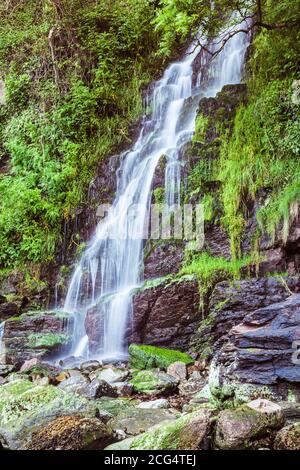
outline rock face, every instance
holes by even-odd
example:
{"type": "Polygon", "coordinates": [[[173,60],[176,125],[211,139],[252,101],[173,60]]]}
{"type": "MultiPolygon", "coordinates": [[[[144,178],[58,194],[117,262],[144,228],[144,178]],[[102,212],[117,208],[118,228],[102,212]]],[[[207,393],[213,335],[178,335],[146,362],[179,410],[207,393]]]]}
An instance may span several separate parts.
{"type": "Polygon", "coordinates": [[[295,350],[292,345],[300,341],[300,294],[294,294],[284,301],[259,309],[245,316],[243,322],[231,329],[229,335],[229,342],[223,346],[215,356],[215,363],[220,369],[220,373],[224,382],[244,382],[262,385],[279,385],[283,382],[300,385],[300,373],[299,362],[293,360],[295,350]]]}
{"type": "Polygon", "coordinates": [[[67,351],[70,345],[73,322],[73,318],[62,312],[48,311],[50,312],[28,312],[18,317],[11,318],[5,322],[3,338],[2,338],[6,362],[20,365],[25,361],[34,358],[40,358],[47,357],[61,351],[67,351]]]}
{"type": "Polygon", "coordinates": [[[225,410],[221,412],[218,418],[216,429],[215,444],[216,448],[224,450],[254,449],[270,444],[274,435],[274,430],[279,429],[283,426],[284,422],[283,414],[281,409],[278,405],[267,400],[257,400],[234,410],[225,410]]]}
{"type": "Polygon", "coordinates": [[[146,288],[134,296],[133,303],[133,319],[132,334],[129,342],[141,343],[169,347],[173,349],[186,350],[191,336],[195,330],[200,320],[201,315],[199,309],[199,293],[197,280],[193,278],[183,278],[181,281],[175,282],[166,281],[153,287],[146,288]]]}

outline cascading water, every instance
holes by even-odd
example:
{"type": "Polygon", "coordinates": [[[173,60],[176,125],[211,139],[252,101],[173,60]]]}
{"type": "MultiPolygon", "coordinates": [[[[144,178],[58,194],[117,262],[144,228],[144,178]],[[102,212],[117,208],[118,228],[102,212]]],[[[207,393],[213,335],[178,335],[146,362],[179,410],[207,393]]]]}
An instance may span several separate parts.
{"type": "Polygon", "coordinates": [[[204,96],[215,96],[225,84],[234,84],[241,81],[245,53],[248,43],[248,37],[243,33],[239,33],[227,42],[222,52],[209,63],[209,57],[202,53],[202,72],[198,77],[197,83],[193,87],[193,62],[200,52],[201,45],[192,44],[183,60],[168,67],[162,79],[157,82],[152,95],[149,99],[152,111],[150,116],[145,117],[139,137],[133,148],[122,156],[122,162],[118,174],[116,198],[105,219],[98,226],[94,235],[73,274],[63,309],[75,315],[75,325],[72,354],[76,356],[89,356],[89,347],[85,327],[85,320],[87,313],[92,311],[97,320],[97,340],[93,347],[93,357],[116,358],[126,355],[125,333],[132,313],[132,292],[141,282],[141,270],[143,258],[143,239],[141,231],[147,217],[152,195],[152,180],[159,161],[162,156],[166,157],[165,183],[166,203],[170,206],[180,204],[180,150],[191,138],[194,132],[196,113],[200,98],[204,96]],[[139,208],[132,217],[130,209],[134,206],[139,208]]]}
{"type": "Polygon", "coordinates": [[[4,348],[2,342],[4,333],[5,321],[1,323],[0,324],[0,357],[3,352],[4,352],[4,348]]]}

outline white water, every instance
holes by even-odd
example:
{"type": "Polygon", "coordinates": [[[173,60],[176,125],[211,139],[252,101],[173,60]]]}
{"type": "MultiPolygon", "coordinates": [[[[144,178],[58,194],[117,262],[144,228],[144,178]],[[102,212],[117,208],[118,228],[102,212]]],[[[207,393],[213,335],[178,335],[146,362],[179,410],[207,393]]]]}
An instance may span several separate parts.
{"type": "Polygon", "coordinates": [[[101,322],[101,329],[97,341],[98,347],[95,356],[102,358],[117,358],[126,355],[127,349],[125,335],[132,313],[132,290],[141,283],[143,241],[140,232],[146,218],[152,195],[152,182],[155,170],[161,157],[165,156],[167,160],[165,175],[166,200],[169,205],[180,204],[180,175],[181,171],[180,150],[191,138],[194,132],[197,106],[201,97],[215,96],[225,84],[233,84],[241,82],[245,52],[248,44],[248,38],[243,32],[232,38],[226,45],[223,51],[207,66],[208,58],[203,54],[202,61],[205,66],[198,77],[197,85],[193,88],[193,62],[200,51],[200,46],[191,45],[182,61],[173,64],[167,68],[161,80],[156,83],[152,96],[148,99],[152,109],[151,116],[145,117],[139,137],[133,148],[122,156],[122,163],[117,176],[117,191],[115,201],[104,222],[98,226],[94,235],[73,274],[63,309],[75,315],[75,328],[72,354],[76,356],[89,356],[88,343],[84,323],[87,312],[92,308],[101,322]],[[129,212],[133,204],[139,204],[139,213],[134,218],[129,212]],[[195,97],[191,104],[187,105],[187,98],[195,97]]]}
{"type": "MultiPolygon", "coordinates": [[[[1,355],[4,351],[3,343],[2,343],[4,332],[5,321],[1,323],[0,324],[0,357],[1,355]]],[[[1,356],[0,359],[1,361],[1,356]]]]}

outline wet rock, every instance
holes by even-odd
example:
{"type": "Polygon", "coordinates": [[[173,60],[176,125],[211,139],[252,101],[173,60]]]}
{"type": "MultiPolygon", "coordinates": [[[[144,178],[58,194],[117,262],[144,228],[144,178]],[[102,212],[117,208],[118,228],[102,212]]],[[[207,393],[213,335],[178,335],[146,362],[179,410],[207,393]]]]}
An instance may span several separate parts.
{"type": "Polygon", "coordinates": [[[112,438],[112,434],[109,428],[102,422],[95,418],[85,418],[75,415],[61,417],[51,422],[31,436],[30,441],[25,447],[26,450],[102,450],[112,438]]]}
{"type": "Polygon", "coordinates": [[[62,381],[58,386],[58,388],[66,392],[71,393],[81,393],[89,383],[89,381],[82,375],[75,375],[77,376],[70,377],[65,380],[62,381]]]}
{"type": "Polygon", "coordinates": [[[92,381],[95,377],[96,378],[100,380],[103,380],[111,384],[124,381],[128,377],[129,373],[129,371],[125,369],[113,368],[114,367],[110,367],[106,368],[103,368],[92,372],[89,376],[92,381]]]}
{"type": "Polygon", "coordinates": [[[149,409],[133,408],[120,413],[116,417],[109,421],[109,426],[114,430],[121,430],[125,432],[127,436],[136,435],[140,434],[144,432],[154,425],[167,420],[175,420],[177,416],[173,414],[166,410],[160,409],[149,409]]]}
{"type": "Polygon", "coordinates": [[[10,318],[10,317],[14,317],[20,315],[22,304],[22,302],[0,302],[0,323],[10,318]]]}
{"type": "Polygon", "coordinates": [[[151,370],[147,370],[134,373],[131,382],[133,386],[135,392],[148,394],[155,395],[164,394],[168,394],[175,391],[178,384],[178,380],[171,376],[165,373],[155,369],[151,370]]]}
{"type": "Polygon", "coordinates": [[[129,334],[128,343],[140,343],[168,347],[175,349],[186,350],[191,336],[197,327],[200,320],[199,303],[199,294],[198,283],[196,279],[192,277],[186,277],[176,282],[170,282],[170,280],[164,280],[152,287],[150,286],[137,292],[133,299],[133,326],[132,330],[134,334],[129,334]]]}
{"type": "Polygon", "coordinates": [[[274,448],[277,450],[294,450],[300,451],[300,422],[290,425],[285,427],[278,432],[275,439],[274,444],[274,448]]]}
{"type": "Polygon", "coordinates": [[[194,362],[192,358],[188,354],[173,350],[146,345],[141,345],[131,344],[129,348],[130,362],[130,366],[137,369],[142,369],[153,368],[157,367],[162,369],[166,369],[172,364],[176,362],[179,363],[179,362],[183,364],[183,366],[179,365],[173,367],[173,371],[177,366],[177,370],[181,369],[181,374],[183,374],[183,370],[182,367],[185,367],[185,374],[186,372],[186,365],[194,362]]]}
{"type": "Polygon", "coordinates": [[[59,366],[65,369],[79,369],[83,361],[84,363],[84,358],[82,357],[74,356],[70,356],[65,358],[64,359],[59,361],[59,366]]]}
{"type": "Polygon", "coordinates": [[[20,369],[20,372],[26,371],[36,365],[40,363],[41,361],[37,358],[33,358],[24,362],[20,369]]]}
{"type": "Polygon", "coordinates": [[[96,360],[89,360],[91,361],[86,361],[80,364],[80,369],[83,373],[87,374],[93,372],[93,371],[99,369],[101,366],[102,368],[102,363],[96,360]]]}
{"type": "Polygon", "coordinates": [[[133,393],[133,385],[127,382],[114,382],[112,385],[113,388],[117,395],[117,396],[124,397],[130,397],[133,393]]]}
{"type": "Polygon", "coordinates": [[[146,243],[145,251],[144,270],[144,279],[146,280],[160,278],[168,275],[177,273],[180,269],[182,263],[183,257],[183,245],[178,243],[162,243],[161,240],[157,246],[150,245],[149,247],[146,243]]]}
{"type": "Polygon", "coordinates": [[[180,395],[188,397],[190,397],[194,395],[202,390],[206,383],[206,379],[205,378],[201,376],[199,372],[194,372],[188,380],[181,381],[178,387],[180,395]]]}
{"type": "Polygon", "coordinates": [[[169,404],[167,399],[165,399],[161,398],[161,399],[154,400],[143,402],[141,402],[138,406],[137,404],[137,408],[148,409],[164,409],[169,408],[169,404]]]}
{"type": "Polygon", "coordinates": [[[76,394],[67,393],[52,385],[44,386],[38,386],[28,380],[17,380],[0,386],[0,441],[3,448],[16,449],[23,449],[30,440],[32,433],[47,425],[51,421],[62,416],[79,415],[86,418],[95,417],[97,411],[95,405],[91,402],[76,394]]]}
{"type": "Polygon", "coordinates": [[[5,377],[9,374],[14,371],[15,367],[14,365],[4,364],[0,364],[0,376],[5,377]]]}
{"type": "Polygon", "coordinates": [[[234,449],[257,449],[262,446],[262,442],[271,445],[274,434],[274,430],[280,429],[284,423],[284,418],[281,408],[276,404],[267,400],[258,399],[234,410],[225,410],[221,412],[218,419],[216,428],[215,445],[217,448],[225,450],[234,449]]]}
{"type": "Polygon", "coordinates": [[[99,398],[103,396],[112,397],[116,397],[117,393],[115,389],[107,382],[103,380],[99,380],[98,378],[95,378],[87,385],[79,392],[85,397],[90,399],[94,399],[99,398]]]}
{"type": "Polygon", "coordinates": [[[66,351],[71,344],[72,318],[64,312],[44,311],[28,312],[16,317],[11,318],[6,321],[4,327],[3,342],[5,349],[5,358],[6,362],[15,364],[20,366],[26,361],[33,358],[45,358],[62,351],[66,351]]]}
{"type": "Polygon", "coordinates": [[[96,400],[95,405],[100,412],[106,411],[113,416],[115,416],[124,411],[135,407],[139,402],[136,400],[129,398],[120,397],[116,398],[111,398],[104,396],[96,400]]]}
{"type": "Polygon", "coordinates": [[[105,449],[107,450],[185,450],[192,450],[207,449],[209,446],[211,427],[211,421],[215,412],[208,410],[200,410],[186,415],[185,415],[173,421],[165,422],[155,426],[139,436],[127,439],[119,443],[112,444],[105,449]]]}
{"type": "Polygon", "coordinates": [[[167,372],[168,374],[176,378],[180,381],[182,381],[186,379],[187,377],[187,367],[185,363],[181,362],[178,362],[180,361],[172,363],[169,367],[168,365],[167,372]]]}

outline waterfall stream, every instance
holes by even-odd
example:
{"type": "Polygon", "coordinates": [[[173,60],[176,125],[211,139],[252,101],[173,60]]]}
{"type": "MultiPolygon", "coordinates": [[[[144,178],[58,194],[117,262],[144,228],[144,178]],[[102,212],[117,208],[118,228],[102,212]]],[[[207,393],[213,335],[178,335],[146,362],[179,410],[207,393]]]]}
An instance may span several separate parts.
{"type": "Polygon", "coordinates": [[[181,149],[191,139],[195,129],[195,122],[198,104],[201,98],[214,96],[227,84],[235,84],[241,81],[245,53],[249,41],[245,33],[239,33],[228,41],[223,51],[208,64],[208,58],[202,53],[202,67],[195,84],[193,64],[200,51],[200,45],[192,44],[182,60],[169,66],[160,80],[156,82],[152,93],[148,100],[152,111],[144,118],[140,134],[132,149],[121,156],[121,164],[117,176],[117,190],[115,200],[106,217],[98,226],[73,274],[65,301],[64,310],[75,315],[75,325],[72,354],[76,356],[107,358],[118,358],[126,356],[127,348],[125,337],[132,313],[132,290],[142,283],[143,243],[140,231],[147,217],[152,195],[152,182],[156,168],[162,156],[166,158],[165,177],[166,202],[169,206],[180,204],[181,166],[181,149]],[[90,311],[96,319],[97,339],[91,350],[85,327],[86,316],[90,311]],[[138,205],[138,211],[133,218],[130,210],[133,205],[138,205]]]}

